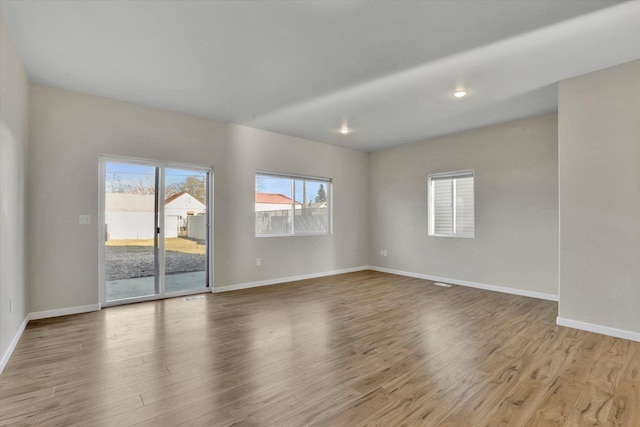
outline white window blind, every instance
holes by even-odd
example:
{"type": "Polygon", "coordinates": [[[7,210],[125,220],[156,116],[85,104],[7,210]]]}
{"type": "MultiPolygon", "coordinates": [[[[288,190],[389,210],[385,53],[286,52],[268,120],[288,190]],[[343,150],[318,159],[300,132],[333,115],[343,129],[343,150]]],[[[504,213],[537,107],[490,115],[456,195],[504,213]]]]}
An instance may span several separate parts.
{"type": "Polygon", "coordinates": [[[429,222],[428,227],[429,235],[438,236],[461,237],[474,237],[474,170],[468,170],[439,174],[429,175],[429,222]]]}

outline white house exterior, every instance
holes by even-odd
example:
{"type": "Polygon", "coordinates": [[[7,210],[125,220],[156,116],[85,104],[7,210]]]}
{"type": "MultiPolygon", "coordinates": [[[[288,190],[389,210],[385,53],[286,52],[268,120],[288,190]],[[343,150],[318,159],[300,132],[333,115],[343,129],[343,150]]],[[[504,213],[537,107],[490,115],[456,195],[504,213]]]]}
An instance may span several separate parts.
{"type": "Polygon", "coordinates": [[[206,213],[206,205],[188,193],[184,192],[171,196],[165,200],[165,215],[170,216],[176,216],[184,219],[190,215],[201,215],[206,213]]]}
{"type": "Polygon", "coordinates": [[[181,227],[185,236],[191,238],[201,240],[206,240],[206,205],[188,193],[184,192],[171,196],[165,200],[165,229],[168,234],[169,230],[166,220],[170,220],[175,229],[176,235],[180,235],[181,227]]]}
{"type": "MultiPolygon", "coordinates": [[[[154,238],[155,195],[149,195],[118,193],[105,193],[105,240],[121,240],[126,239],[137,240],[154,238]]],[[[164,238],[178,237],[180,228],[187,228],[187,217],[206,213],[206,205],[187,193],[180,193],[169,198],[165,201],[164,238]]]]}

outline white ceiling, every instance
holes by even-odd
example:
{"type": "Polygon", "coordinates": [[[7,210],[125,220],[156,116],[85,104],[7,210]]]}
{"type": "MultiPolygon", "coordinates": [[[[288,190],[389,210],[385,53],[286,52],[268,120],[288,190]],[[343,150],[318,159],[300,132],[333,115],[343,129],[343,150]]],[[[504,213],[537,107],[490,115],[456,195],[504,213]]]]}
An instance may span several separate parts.
{"type": "Polygon", "coordinates": [[[216,119],[368,151],[481,126],[556,110],[556,81],[640,58],[640,0],[550,0],[336,1],[25,1],[1,0],[0,7],[31,81],[179,112],[216,119]],[[464,86],[470,94],[461,100],[450,97],[456,86],[464,86]],[[336,131],[345,124],[354,131],[343,136],[336,131]]]}

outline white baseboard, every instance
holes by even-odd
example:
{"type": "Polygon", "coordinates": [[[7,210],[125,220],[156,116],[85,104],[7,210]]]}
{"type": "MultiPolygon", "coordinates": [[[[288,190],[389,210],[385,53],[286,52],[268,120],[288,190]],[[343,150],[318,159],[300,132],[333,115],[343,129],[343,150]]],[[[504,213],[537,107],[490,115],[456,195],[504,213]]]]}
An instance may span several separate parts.
{"type": "Polygon", "coordinates": [[[455,279],[410,272],[373,266],[370,266],[369,269],[376,271],[429,280],[436,282],[441,282],[475,288],[529,297],[540,299],[555,301],[559,300],[558,295],[537,292],[493,285],[455,279]]]}
{"type": "Polygon", "coordinates": [[[599,325],[560,317],[557,317],[557,325],[563,326],[601,334],[624,339],[640,342],[640,332],[629,331],[606,326],[599,325]]]}
{"type": "Polygon", "coordinates": [[[295,276],[291,276],[273,279],[223,286],[215,286],[212,292],[217,293],[238,290],[289,282],[303,280],[340,274],[366,270],[370,269],[368,265],[358,267],[336,270],[308,274],[295,276]]]}
{"type": "Polygon", "coordinates": [[[101,309],[100,304],[93,304],[81,306],[69,307],[58,309],[35,312],[29,313],[29,320],[34,320],[61,316],[88,312],[97,311],[101,309]]]}
{"type": "Polygon", "coordinates": [[[0,360],[0,374],[2,373],[9,360],[25,329],[28,323],[29,319],[29,313],[24,319],[10,344],[7,350],[0,360]]]}

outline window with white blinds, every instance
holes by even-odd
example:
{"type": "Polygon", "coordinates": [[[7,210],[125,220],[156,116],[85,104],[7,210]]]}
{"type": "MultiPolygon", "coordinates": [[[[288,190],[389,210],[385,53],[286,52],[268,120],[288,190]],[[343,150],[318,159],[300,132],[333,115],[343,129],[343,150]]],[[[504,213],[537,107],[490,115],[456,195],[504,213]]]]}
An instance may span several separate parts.
{"type": "Polygon", "coordinates": [[[428,225],[429,235],[434,236],[460,237],[473,238],[475,233],[474,226],[474,170],[468,170],[454,172],[428,175],[429,213],[428,225]]]}

